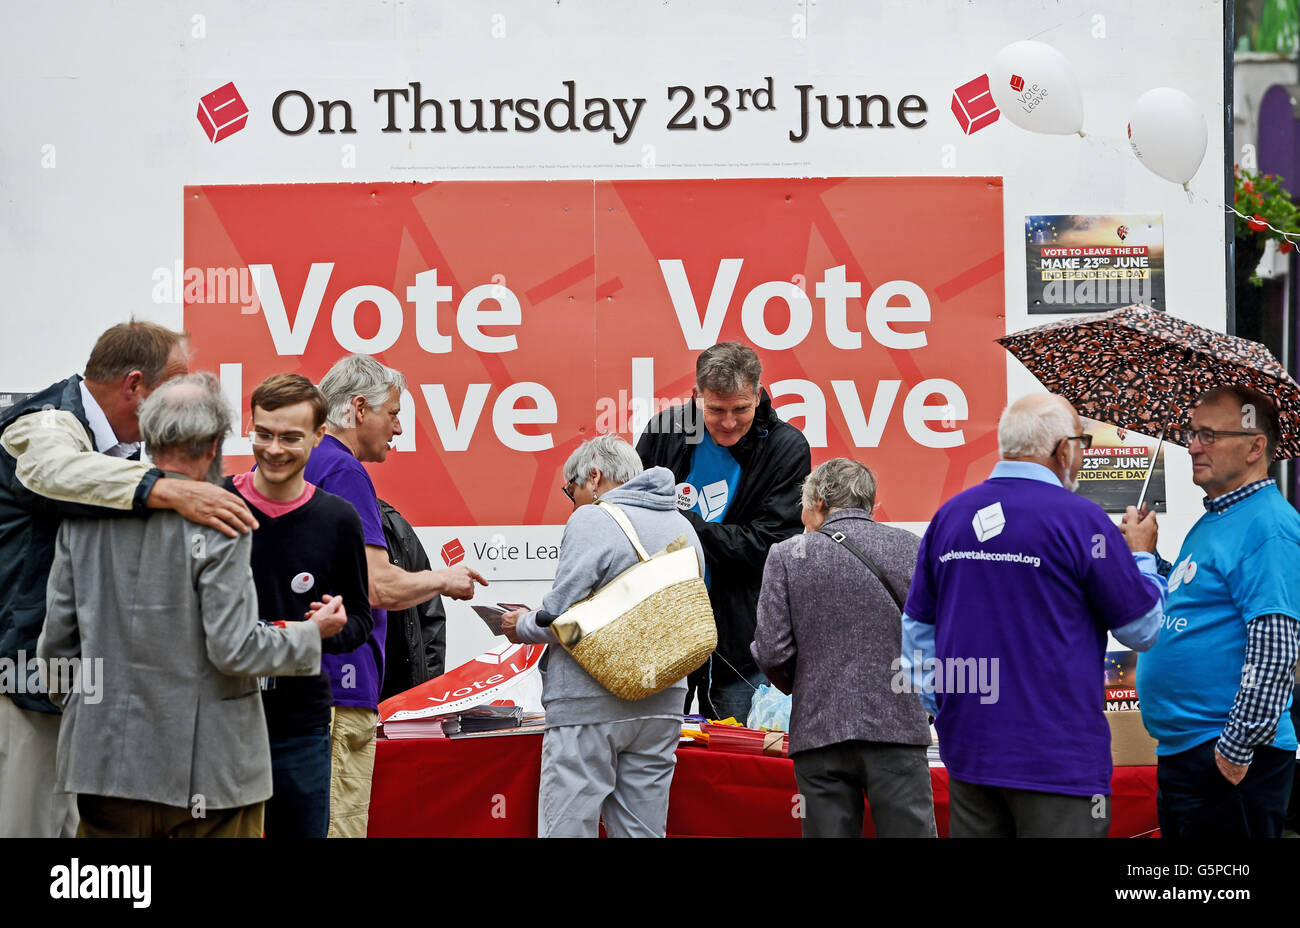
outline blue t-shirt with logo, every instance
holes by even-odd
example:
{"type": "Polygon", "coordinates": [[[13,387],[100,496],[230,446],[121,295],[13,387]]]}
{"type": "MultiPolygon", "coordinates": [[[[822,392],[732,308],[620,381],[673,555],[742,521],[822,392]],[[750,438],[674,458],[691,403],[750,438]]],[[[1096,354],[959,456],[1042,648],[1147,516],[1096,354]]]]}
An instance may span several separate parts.
{"type": "MultiPolygon", "coordinates": [[[[1221,736],[1242,680],[1250,620],[1276,612],[1300,620],[1300,516],[1273,486],[1257,491],[1221,513],[1206,512],[1187,535],[1170,577],[1164,624],[1154,648],[1138,656],[1137,686],[1145,727],[1158,742],[1157,755],[1166,756],[1188,750],[1221,736]]],[[[1272,746],[1294,752],[1297,747],[1296,732],[1289,711],[1283,711],[1272,746]]]]}
{"type": "Polygon", "coordinates": [[[910,618],[935,626],[935,652],[943,679],[935,681],[940,754],[952,777],[969,783],[1081,796],[1109,794],[1111,778],[1110,730],[1103,713],[1104,656],[1108,631],[1142,618],[1159,601],[1155,588],[1142,575],[1122,535],[1100,507],[1054,483],[1018,477],[994,477],[954,497],[937,512],[923,538],[905,610],[910,618]]]}
{"type": "MultiPolygon", "coordinates": [[[[741,467],[727,448],[717,446],[705,429],[702,440],[696,445],[692,454],[691,468],[685,482],[677,487],[677,508],[683,511],[695,511],[705,522],[722,522],[730,503],[734,499],[741,476],[741,467]]],[[[706,564],[705,577],[706,586],[711,586],[711,576],[706,564]]]]}

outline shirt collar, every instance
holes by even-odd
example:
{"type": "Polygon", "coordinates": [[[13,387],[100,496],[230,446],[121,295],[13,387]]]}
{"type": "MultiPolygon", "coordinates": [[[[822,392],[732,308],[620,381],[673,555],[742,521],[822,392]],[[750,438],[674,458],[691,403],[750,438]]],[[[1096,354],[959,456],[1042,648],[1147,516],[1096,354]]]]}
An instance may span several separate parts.
{"type": "Polygon", "coordinates": [[[139,442],[121,442],[117,437],[103,410],[87,387],[84,379],[79,382],[80,391],[86,418],[93,435],[97,451],[117,457],[125,458],[135,453],[140,446],[139,442]]]}
{"type": "Polygon", "coordinates": [[[1234,505],[1257,492],[1275,484],[1275,480],[1271,478],[1267,478],[1247,484],[1229,493],[1211,499],[1207,497],[1203,501],[1203,505],[1208,512],[1215,513],[1222,513],[1234,505]]]}
{"type": "Polygon", "coordinates": [[[1062,485],[1057,475],[1045,466],[1037,463],[1025,461],[1004,461],[997,462],[992,472],[989,479],[1008,478],[1035,480],[1060,487],[1062,485]]]}

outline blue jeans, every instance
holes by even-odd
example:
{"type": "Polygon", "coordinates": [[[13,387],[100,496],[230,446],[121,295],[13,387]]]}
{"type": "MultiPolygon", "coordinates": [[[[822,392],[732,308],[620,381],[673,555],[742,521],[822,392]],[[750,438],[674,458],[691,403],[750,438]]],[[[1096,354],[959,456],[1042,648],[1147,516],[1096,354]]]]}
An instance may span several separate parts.
{"type": "Polygon", "coordinates": [[[1157,811],[1162,838],[1227,838],[1280,837],[1296,768],[1295,753],[1271,747],[1257,747],[1245,778],[1235,787],[1219,772],[1214,756],[1216,738],[1187,751],[1158,757],[1157,780],[1157,811]]]}
{"type": "Polygon", "coordinates": [[[746,725],[753,697],[757,687],[769,682],[761,670],[754,670],[744,679],[738,677],[728,668],[719,662],[712,665],[712,678],[709,685],[710,700],[716,714],[714,718],[720,720],[733,717],[742,725],[746,725]],[[720,665],[726,675],[725,681],[719,682],[718,672],[720,665]]]}
{"type": "Polygon", "coordinates": [[[265,806],[265,833],[268,838],[325,838],[328,832],[330,808],[331,743],[328,725],[294,736],[270,741],[274,793],[265,806]]]}

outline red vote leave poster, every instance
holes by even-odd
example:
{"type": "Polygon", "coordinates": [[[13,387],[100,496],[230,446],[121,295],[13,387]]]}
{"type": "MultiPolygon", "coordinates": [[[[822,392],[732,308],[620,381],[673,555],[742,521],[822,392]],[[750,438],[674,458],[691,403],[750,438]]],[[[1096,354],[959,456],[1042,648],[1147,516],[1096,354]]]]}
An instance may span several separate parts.
{"type": "MultiPolygon", "coordinates": [[[[368,465],[379,493],[419,526],[554,524],[565,522],[571,507],[558,491],[564,460],[580,442],[602,431],[618,431],[634,442],[649,411],[690,396],[697,353],[718,340],[740,340],[757,348],[776,408],[809,437],[815,463],[845,455],[870,464],[880,480],[878,519],[925,522],[944,499],[985,477],[996,458],[996,420],[1006,398],[1006,359],[993,340],[1005,333],[1002,190],[999,178],[794,179],[457,182],[186,187],[185,192],[185,327],[193,335],[194,367],[219,372],[247,433],[249,395],[263,377],[297,371],[318,382],[334,361],[351,350],[369,353],[407,375],[406,432],[383,465],[368,465]]],[[[234,443],[227,450],[228,471],[247,469],[252,461],[234,443]]]]}

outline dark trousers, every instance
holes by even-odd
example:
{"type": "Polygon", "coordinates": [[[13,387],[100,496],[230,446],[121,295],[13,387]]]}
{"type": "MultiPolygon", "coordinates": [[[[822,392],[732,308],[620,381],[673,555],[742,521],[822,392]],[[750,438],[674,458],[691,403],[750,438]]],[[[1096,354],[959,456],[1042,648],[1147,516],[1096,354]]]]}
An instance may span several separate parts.
{"type": "Polygon", "coordinates": [[[331,767],[331,740],[328,726],[323,726],[295,736],[270,740],[273,782],[273,796],[265,805],[265,830],[267,838],[325,838],[328,832],[330,807],[331,767]]]}
{"type": "Polygon", "coordinates": [[[1294,753],[1271,747],[1258,747],[1244,779],[1234,787],[1219,771],[1215,758],[1216,738],[1182,753],[1158,757],[1157,780],[1157,811],[1162,836],[1166,838],[1227,838],[1280,837],[1282,831],[1296,768],[1294,753]]]}
{"type": "Polygon", "coordinates": [[[1110,796],[1085,797],[968,783],[949,777],[950,837],[1081,837],[1104,838],[1108,835],[1110,816],[1110,796]]]}
{"type": "Polygon", "coordinates": [[[797,785],[804,802],[803,837],[861,837],[863,828],[865,791],[877,837],[936,837],[936,831],[930,773],[925,747],[853,740],[795,753],[792,758],[797,785]]]}
{"type": "Polygon", "coordinates": [[[77,837],[90,838],[136,837],[141,838],[261,838],[263,833],[264,804],[260,802],[242,807],[217,810],[169,806],[157,802],[82,794],[76,796],[80,819],[77,837]]]}

